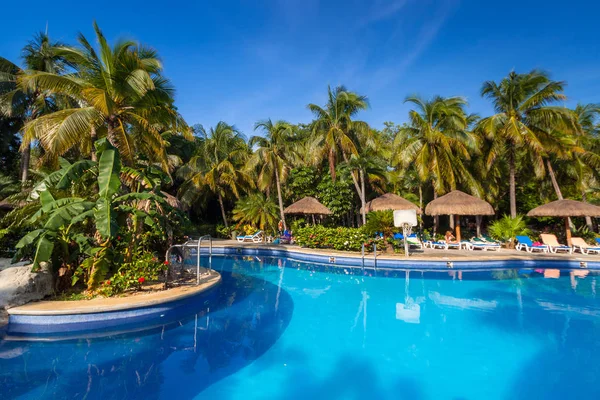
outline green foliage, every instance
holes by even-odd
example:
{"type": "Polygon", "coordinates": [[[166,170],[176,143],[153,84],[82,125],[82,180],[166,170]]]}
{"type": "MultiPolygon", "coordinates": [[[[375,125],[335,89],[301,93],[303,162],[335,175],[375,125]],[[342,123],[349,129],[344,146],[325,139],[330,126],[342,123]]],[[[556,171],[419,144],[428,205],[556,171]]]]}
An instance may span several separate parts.
{"type": "Polygon", "coordinates": [[[248,224],[263,231],[272,233],[276,231],[279,218],[279,209],[275,202],[271,199],[266,197],[261,193],[255,193],[243,198],[237,202],[233,212],[233,220],[237,222],[239,226],[244,224],[248,224]]]}
{"type": "Polygon", "coordinates": [[[140,289],[143,284],[159,281],[164,274],[167,268],[165,264],[160,262],[157,257],[150,253],[146,253],[132,261],[121,264],[118,270],[110,279],[106,280],[102,283],[98,292],[106,296],[110,296],[121,293],[128,290],[135,289],[140,289]]]}
{"type": "Polygon", "coordinates": [[[301,246],[312,248],[331,248],[337,250],[356,251],[360,251],[363,244],[372,242],[369,235],[366,232],[364,228],[346,228],[342,227],[334,228],[328,228],[320,225],[299,228],[294,231],[294,240],[301,246]]]}
{"type": "Polygon", "coordinates": [[[216,232],[219,238],[230,239],[231,237],[232,232],[236,229],[234,226],[226,226],[222,224],[218,224],[216,227],[216,232]]]}
{"type": "Polygon", "coordinates": [[[17,245],[18,249],[35,247],[34,269],[38,268],[41,262],[51,261],[55,269],[64,268],[67,276],[73,272],[73,284],[85,279],[88,289],[94,289],[123,263],[129,263],[151,248],[164,251],[164,244],[172,235],[173,229],[186,219],[167,203],[160,193],[148,192],[134,192],[124,193],[120,178],[121,167],[119,152],[105,140],[97,142],[100,155],[99,163],[90,163],[87,168],[96,170],[98,192],[91,194],[88,198],[72,197],[53,198],[52,192],[60,193],[56,188],[68,176],[64,189],[73,189],[79,178],[88,172],[82,168],[74,169],[72,164],[63,163],[63,172],[45,181],[44,187],[38,185],[40,207],[30,219],[31,224],[40,228],[26,234],[17,245]]]}
{"type": "Polygon", "coordinates": [[[292,203],[304,197],[310,196],[315,198],[316,192],[316,188],[318,180],[315,169],[308,167],[299,167],[291,170],[286,187],[288,194],[287,196],[292,203]]]}
{"type": "Polygon", "coordinates": [[[383,233],[384,237],[388,238],[392,236],[394,232],[399,229],[394,227],[393,211],[389,210],[385,211],[379,211],[371,212],[367,214],[367,222],[364,227],[364,230],[371,236],[375,236],[376,233],[383,233]]]}
{"type": "Polygon", "coordinates": [[[518,215],[515,219],[505,214],[501,219],[494,221],[488,228],[489,233],[494,239],[508,242],[511,246],[514,244],[514,240],[517,235],[529,235],[531,231],[527,228],[523,215],[518,215]]]}
{"type": "Polygon", "coordinates": [[[334,182],[329,174],[326,174],[317,187],[317,198],[327,207],[333,212],[332,218],[339,222],[348,212],[352,210],[354,203],[354,194],[347,176],[341,176],[334,182]]]}

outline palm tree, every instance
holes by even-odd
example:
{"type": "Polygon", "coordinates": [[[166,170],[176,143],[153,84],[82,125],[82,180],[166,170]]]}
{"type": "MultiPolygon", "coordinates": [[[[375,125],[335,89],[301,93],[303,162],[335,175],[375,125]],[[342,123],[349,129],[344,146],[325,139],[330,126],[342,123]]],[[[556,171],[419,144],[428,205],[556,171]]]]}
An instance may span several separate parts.
{"type": "MultiPolygon", "coordinates": [[[[62,46],[61,42],[51,41],[48,35],[44,33],[38,33],[23,49],[22,55],[24,66],[23,70],[8,60],[0,57],[0,114],[16,123],[21,131],[23,125],[49,112],[57,111],[56,98],[52,98],[47,91],[34,87],[29,87],[20,84],[19,79],[35,72],[57,74],[63,73],[68,65],[64,58],[55,51],[57,47],[62,46]]],[[[22,184],[29,179],[29,168],[31,153],[30,141],[25,141],[22,146],[21,171],[21,178],[22,184]]]]}
{"type": "MultiPolygon", "coordinates": [[[[404,101],[412,103],[416,106],[416,110],[409,111],[409,124],[401,128],[395,138],[395,151],[392,163],[406,168],[413,164],[422,183],[432,181],[434,198],[450,190],[456,189],[458,182],[464,182],[470,187],[471,191],[478,192],[478,187],[466,167],[464,161],[470,159],[475,140],[468,130],[469,118],[464,109],[467,103],[465,99],[458,97],[443,98],[438,96],[429,101],[424,100],[417,96],[410,96],[404,101]]],[[[437,231],[438,219],[435,218],[434,231],[437,231]]]]}
{"type": "Polygon", "coordinates": [[[565,107],[551,105],[566,98],[563,94],[564,82],[550,80],[547,74],[534,70],[525,74],[518,74],[513,71],[508,76],[498,83],[491,81],[485,82],[481,90],[482,96],[490,99],[493,103],[496,114],[480,120],[477,127],[487,136],[494,139],[498,145],[489,154],[487,160],[487,168],[491,167],[501,155],[505,155],[509,168],[510,217],[515,218],[517,214],[516,201],[516,186],[515,182],[518,151],[520,148],[526,153],[524,158],[530,161],[537,176],[542,176],[545,170],[544,165],[544,157],[546,150],[543,145],[543,137],[548,135],[555,130],[566,132],[576,131],[576,122],[572,112],[565,107]]]}
{"type": "Polygon", "coordinates": [[[287,227],[283,210],[283,203],[281,185],[287,178],[294,155],[293,145],[295,140],[293,126],[284,121],[278,121],[274,124],[269,118],[268,120],[260,121],[255,124],[255,130],[260,129],[265,133],[265,137],[259,136],[252,136],[249,142],[250,147],[258,146],[249,160],[248,165],[249,169],[254,169],[260,165],[260,170],[258,176],[258,185],[259,189],[264,190],[269,188],[274,180],[276,185],[279,207],[280,217],[283,223],[284,231],[287,227]]]}
{"type": "Polygon", "coordinates": [[[185,202],[189,204],[196,200],[203,190],[207,190],[217,196],[221,210],[224,225],[228,228],[224,199],[231,193],[235,198],[239,198],[242,190],[253,186],[251,176],[244,171],[243,167],[249,155],[249,149],[244,137],[235,127],[221,121],[207,132],[202,126],[198,126],[198,133],[202,135],[203,140],[197,154],[191,158],[189,162],[179,169],[178,175],[185,180],[179,190],[179,195],[185,202]]]}
{"type": "MultiPolygon", "coordinates": [[[[354,131],[364,132],[368,131],[368,125],[362,121],[355,121],[351,119],[360,111],[368,108],[368,102],[366,97],[349,91],[343,86],[338,86],[333,91],[328,86],[328,101],[324,108],[312,103],[308,105],[309,110],[314,114],[315,120],[312,127],[313,135],[318,142],[320,153],[320,159],[328,158],[330,174],[334,182],[336,177],[337,156],[340,152],[346,162],[350,154],[357,154],[357,149],[352,137],[354,131]]],[[[357,183],[356,176],[352,175],[356,187],[357,183]]]]}
{"type": "Polygon", "coordinates": [[[74,71],[63,75],[50,71],[34,71],[21,77],[22,85],[29,90],[40,90],[67,96],[74,102],[70,106],[28,122],[25,127],[24,145],[28,145],[33,139],[37,139],[49,157],[56,157],[74,148],[96,160],[94,141],[105,136],[118,149],[125,162],[131,165],[135,155],[142,155],[152,161],[160,162],[164,169],[168,171],[167,143],[160,134],[171,128],[187,135],[189,130],[173,105],[173,90],[168,80],[162,76],[162,65],[156,51],[131,41],[119,41],[111,48],[99,27],[94,23],[98,46],[96,50],[82,34],[78,35],[79,47],[59,47],[54,51],[73,65],[74,71]]]}

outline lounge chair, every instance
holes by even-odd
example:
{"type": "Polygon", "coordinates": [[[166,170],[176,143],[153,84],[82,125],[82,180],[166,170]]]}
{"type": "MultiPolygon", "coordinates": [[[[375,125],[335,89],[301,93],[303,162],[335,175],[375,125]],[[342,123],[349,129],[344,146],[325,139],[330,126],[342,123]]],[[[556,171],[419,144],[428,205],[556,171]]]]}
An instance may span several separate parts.
{"type": "MultiPolygon", "coordinates": [[[[407,237],[407,241],[410,247],[411,246],[416,247],[420,249],[424,249],[424,243],[420,240],[416,234],[412,234],[407,237]]],[[[403,234],[399,233],[395,233],[392,237],[396,240],[404,240],[404,238],[403,234]]]]}
{"type": "Polygon", "coordinates": [[[524,250],[530,253],[537,251],[548,252],[550,248],[546,245],[535,245],[532,241],[528,236],[515,236],[518,243],[515,248],[519,251],[524,250]]]}
{"type": "Polygon", "coordinates": [[[578,237],[573,237],[571,240],[573,251],[579,251],[583,254],[588,254],[593,253],[600,254],[600,246],[596,247],[589,246],[582,238],[578,237]]]}
{"type": "Polygon", "coordinates": [[[478,241],[470,241],[466,247],[469,250],[481,250],[485,251],[492,250],[498,251],[501,249],[501,245],[497,243],[490,243],[478,241]]]}
{"type": "Polygon", "coordinates": [[[438,241],[432,241],[430,240],[424,243],[424,247],[429,247],[433,249],[437,248],[438,249],[443,249],[447,250],[451,248],[454,249],[459,249],[462,247],[463,243],[448,243],[444,240],[438,241]]]}
{"type": "Polygon", "coordinates": [[[290,231],[285,230],[281,236],[279,238],[279,243],[286,244],[290,244],[292,240],[292,235],[290,231]]]}
{"type": "Polygon", "coordinates": [[[600,245],[600,237],[596,237],[595,240],[598,245],[600,245]]]}
{"type": "Polygon", "coordinates": [[[556,253],[560,251],[569,252],[567,253],[572,254],[573,250],[572,246],[568,246],[560,244],[554,234],[541,234],[540,236],[544,244],[548,246],[550,253],[556,253]]]}
{"type": "Polygon", "coordinates": [[[263,241],[263,231],[258,231],[253,235],[237,236],[237,241],[240,242],[251,241],[254,243],[259,243],[263,241]]]}

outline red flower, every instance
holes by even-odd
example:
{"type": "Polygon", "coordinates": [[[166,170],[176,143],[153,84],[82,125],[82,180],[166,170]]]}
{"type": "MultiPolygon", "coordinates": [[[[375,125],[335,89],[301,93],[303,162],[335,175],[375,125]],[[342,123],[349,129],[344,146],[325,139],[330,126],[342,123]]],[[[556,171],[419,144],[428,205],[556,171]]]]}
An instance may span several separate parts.
{"type": "Polygon", "coordinates": [[[145,279],[144,277],[140,277],[138,280],[139,283],[142,283],[146,280],[145,279]]]}
{"type": "Polygon", "coordinates": [[[110,285],[111,283],[110,279],[109,281],[108,279],[105,283],[106,285],[110,285]]]}
{"type": "Polygon", "coordinates": [[[164,265],[169,265],[169,262],[168,261],[164,261],[164,265]]]}

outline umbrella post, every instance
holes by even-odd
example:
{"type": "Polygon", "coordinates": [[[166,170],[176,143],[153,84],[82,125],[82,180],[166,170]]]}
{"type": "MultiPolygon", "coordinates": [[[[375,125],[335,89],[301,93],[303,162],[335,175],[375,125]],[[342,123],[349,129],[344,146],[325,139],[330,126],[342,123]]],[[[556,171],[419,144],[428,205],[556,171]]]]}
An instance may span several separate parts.
{"type": "Polygon", "coordinates": [[[460,215],[455,215],[455,226],[456,238],[457,242],[461,243],[461,236],[460,219],[460,215]]]}
{"type": "Polygon", "coordinates": [[[563,220],[565,220],[566,238],[567,244],[569,246],[571,246],[571,231],[570,229],[569,218],[567,217],[563,220]]]}

